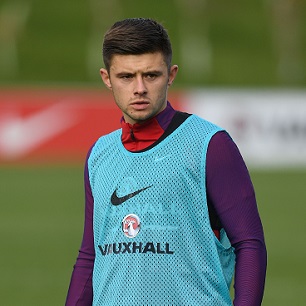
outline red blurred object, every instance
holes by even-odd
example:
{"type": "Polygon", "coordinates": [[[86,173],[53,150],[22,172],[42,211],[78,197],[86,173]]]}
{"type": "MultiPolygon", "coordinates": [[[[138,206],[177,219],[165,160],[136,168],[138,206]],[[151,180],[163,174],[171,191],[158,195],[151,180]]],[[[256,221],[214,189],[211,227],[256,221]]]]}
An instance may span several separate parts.
{"type": "MultiPolygon", "coordinates": [[[[75,90],[71,89],[37,89],[29,90],[14,89],[10,90],[0,90],[0,163],[33,162],[78,162],[84,160],[87,152],[92,145],[99,137],[120,127],[121,112],[116,105],[110,92],[94,89],[75,90]]],[[[175,106],[179,105],[174,100],[170,102],[175,106]]]]}

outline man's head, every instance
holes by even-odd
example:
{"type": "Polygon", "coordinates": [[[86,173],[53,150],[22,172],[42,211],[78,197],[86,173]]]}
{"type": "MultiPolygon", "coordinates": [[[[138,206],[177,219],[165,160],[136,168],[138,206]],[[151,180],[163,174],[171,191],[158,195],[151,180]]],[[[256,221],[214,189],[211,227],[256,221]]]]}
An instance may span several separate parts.
{"type": "Polygon", "coordinates": [[[163,56],[169,70],[171,68],[172,52],[171,43],[167,32],[163,26],[154,20],[143,18],[132,18],[116,22],[108,31],[104,36],[103,51],[103,57],[105,68],[109,71],[112,59],[114,55],[136,55],[160,52],[163,56]]]}
{"type": "Polygon", "coordinates": [[[116,104],[122,111],[125,121],[131,124],[138,123],[142,123],[153,117],[166,108],[168,87],[172,84],[176,76],[178,69],[178,65],[171,65],[171,60],[172,54],[170,40],[164,28],[154,20],[149,19],[135,18],[116,22],[106,34],[103,46],[103,53],[105,68],[100,68],[100,73],[103,81],[107,88],[112,91],[116,104]]]}

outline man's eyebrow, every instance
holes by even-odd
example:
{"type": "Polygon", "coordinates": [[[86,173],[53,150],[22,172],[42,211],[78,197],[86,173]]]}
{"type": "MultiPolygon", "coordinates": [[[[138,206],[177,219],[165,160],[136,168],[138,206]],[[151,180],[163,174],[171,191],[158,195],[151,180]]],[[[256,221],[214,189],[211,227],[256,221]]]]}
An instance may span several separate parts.
{"type": "Polygon", "coordinates": [[[115,74],[117,77],[126,76],[131,76],[135,75],[135,73],[122,71],[123,72],[119,72],[115,74]]]}
{"type": "MultiPolygon", "coordinates": [[[[136,72],[121,71],[122,72],[115,73],[116,77],[131,76],[135,76],[136,74],[136,72]]],[[[152,75],[150,74],[156,75],[158,76],[163,74],[163,72],[159,70],[149,70],[141,73],[143,74],[141,75],[152,75]]]]}
{"type": "Polygon", "coordinates": [[[149,70],[145,72],[142,74],[147,75],[152,74],[157,75],[161,75],[162,73],[162,71],[158,70],[149,70]]]}

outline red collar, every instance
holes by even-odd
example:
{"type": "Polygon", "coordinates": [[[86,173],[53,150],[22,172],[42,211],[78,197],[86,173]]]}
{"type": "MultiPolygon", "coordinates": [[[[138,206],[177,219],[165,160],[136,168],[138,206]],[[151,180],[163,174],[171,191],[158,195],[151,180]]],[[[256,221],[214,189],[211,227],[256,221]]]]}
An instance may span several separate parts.
{"type": "Polygon", "coordinates": [[[133,125],[125,122],[123,117],[121,121],[122,133],[122,143],[126,149],[132,152],[142,150],[151,145],[155,142],[160,138],[171,121],[175,113],[175,111],[172,107],[168,101],[167,107],[160,113],[156,116],[149,120],[141,124],[137,123],[133,125]]]}

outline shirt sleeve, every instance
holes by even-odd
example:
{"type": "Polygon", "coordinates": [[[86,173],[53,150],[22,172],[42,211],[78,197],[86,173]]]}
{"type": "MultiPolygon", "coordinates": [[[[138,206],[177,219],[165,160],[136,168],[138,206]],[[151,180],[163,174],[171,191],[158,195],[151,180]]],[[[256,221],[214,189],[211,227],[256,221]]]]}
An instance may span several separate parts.
{"type": "Polygon", "coordinates": [[[232,245],[235,249],[236,259],[234,287],[235,291],[234,306],[256,306],[261,305],[263,296],[266,272],[267,258],[263,229],[257,206],[255,194],[249,173],[237,146],[227,133],[222,131],[215,134],[212,138],[208,148],[206,164],[207,186],[207,194],[230,240],[232,245]]]}
{"type": "Polygon", "coordinates": [[[92,305],[93,298],[92,279],[92,275],[94,263],[95,255],[93,236],[93,198],[89,181],[88,166],[88,156],[86,162],[84,173],[85,197],[85,216],[83,237],[81,245],[78,256],[76,260],[72,274],[69,288],[66,300],[66,306],[88,306],[92,305]]]}

